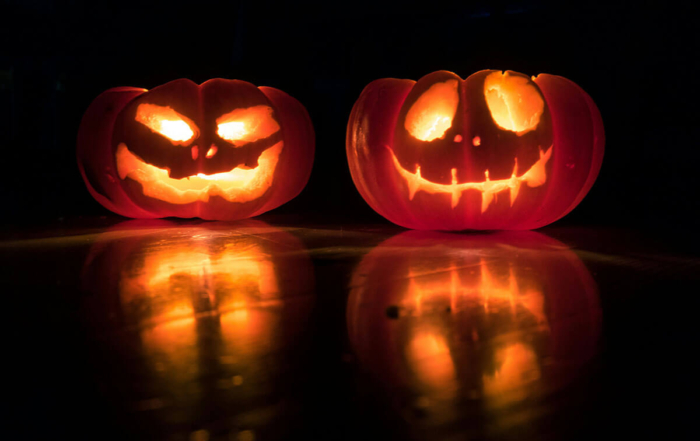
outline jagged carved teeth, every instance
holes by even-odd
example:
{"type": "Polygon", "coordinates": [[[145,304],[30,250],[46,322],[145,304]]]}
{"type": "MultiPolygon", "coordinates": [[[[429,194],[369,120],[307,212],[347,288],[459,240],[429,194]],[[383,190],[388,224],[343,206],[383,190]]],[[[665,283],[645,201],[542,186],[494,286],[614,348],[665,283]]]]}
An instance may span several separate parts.
{"type": "Polygon", "coordinates": [[[409,200],[412,200],[418,191],[424,191],[430,194],[439,193],[446,193],[451,195],[451,207],[455,208],[459,203],[463,190],[479,190],[482,194],[481,213],[485,211],[496,198],[498,193],[508,190],[510,198],[510,206],[512,207],[519,194],[523,182],[530,187],[537,187],[543,185],[547,179],[545,166],[551,156],[552,146],[545,152],[540,149],[540,159],[522,175],[518,177],[518,163],[515,157],[512,175],[507,179],[490,180],[488,169],[484,172],[485,178],[483,182],[473,182],[459,183],[457,177],[457,168],[451,169],[451,184],[439,184],[422,178],[420,165],[416,165],[416,172],[410,172],[402,167],[392,149],[387,146],[392,155],[396,169],[405,180],[408,188],[409,200]]]}

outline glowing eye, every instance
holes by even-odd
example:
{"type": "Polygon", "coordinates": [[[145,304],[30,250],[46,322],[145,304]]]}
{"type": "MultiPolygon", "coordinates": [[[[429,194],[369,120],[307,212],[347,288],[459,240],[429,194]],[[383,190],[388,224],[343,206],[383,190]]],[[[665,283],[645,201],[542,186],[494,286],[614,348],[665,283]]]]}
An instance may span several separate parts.
{"type": "Polygon", "coordinates": [[[257,140],[266,138],[279,131],[280,127],[276,120],[273,117],[273,108],[263,105],[253,106],[253,107],[237,109],[223,115],[216,120],[218,129],[217,133],[221,138],[234,144],[234,146],[240,146],[257,140]]]}
{"type": "Polygon", "coordinates": [[[223,123],[218,125],[218,132],[219,136],[225,139],[233,141],[234,140],[240,140],[248,133],[245,126],[245,123],[238,121],[231,121],[233,122],[223,123]]]}
{"type": "Polygon", "coordinates": [[[409,110],[406,117],[404,127],[413,137],[423,141],[431,141],[444,137],[445,133],[451,126],[459,102],[458,85],[458,80],[447,80],[449,81],[434,84],[416,100],[409,110]]]}
{"type": "Polygon", "coordinates": [[[153,131],[175,142],[183,143],[192,139],[195,135],[196,127],[193,122],[186,117],[176,112],[172,108],[150,104],[140,104],[137,109],[136,116],[136,120],[153,131]]]}
{"type": "Polygon", "coordinates": [[[528,78],[501,72],[493,72],[486,77],[484,85],[484,93],[486,102],[494,122],[501,128],[521,135],[535,129],[538,125],[544,109],[544,101],[537,88],[528,78]]]}

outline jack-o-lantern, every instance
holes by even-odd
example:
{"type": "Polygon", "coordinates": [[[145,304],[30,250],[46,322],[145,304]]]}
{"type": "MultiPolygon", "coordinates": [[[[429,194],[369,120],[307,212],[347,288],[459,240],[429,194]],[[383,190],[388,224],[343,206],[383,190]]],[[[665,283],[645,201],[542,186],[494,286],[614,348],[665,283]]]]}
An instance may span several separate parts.
{"type": "Polygon", "coordinates": [[[179,79],[149,90],[124,87],[107,90],[95,99],[84,115],[78,135],[78,164],[89,191],[98,202],[115,213],[134,218],[193,217],[216,220],[233,220],[251,217],[277,207],[297,196],[307,183],[313,162],[314,132],[306,110],[298,101],[280,90],[268,87],[258,87],[240,80],[212,79],[200,85],[186,79],[179,79]]]}
{"type": "MultiPolygon", "coordinates": [[[[250,219],[237,224],[233,231],[228,224],[211,223],[195,226],[177,226],[164,221],[128,221],[99,236],[86,259],[82,278],[84,289],[92,295],[86,305],[93,327],[100,331],[105,363],[120,368],[100,373],[109,378],[101,392],[128,410],[121,424],[136,425],[140,434],[146,429],[142,420],[134,420],[134,409],[157,411],[148,421],[158,431],[190,431],[194,425],[222,424],[221,409],[229,414],[250,412],[258,415],[254,421],[229,420],[230,431],[241,425],[250,430],[277,422],[283,428],[295,414],[287,405],[269,406],[271,396],[277,398],[290,396],[290,387],[303,373],[294,361],[308,343],[307,325],[314,301],[313,286],[313,268],[308,254],[299,240],[291,234],[250,219]]],[[[171,437],[183,437],[181,433],[170,433],[171,437]]],[[[156,438],[168,438],[160,432],[156,438]]]]}
{"type": "Polygon", "coordinates": [[[463,79],[451,72],[439,71],[427,75],[418,81],[393,79],[378,79],[366,87],[353,108],[348,125],[346,148],[352,178],[361,195],[374,210],[395,224],[414,229],[451,230],[480,229],[534,229],[548,224],[567,214],[583,199],[595,181],[602,162],[604,143],[603,124],[597,108],[589,96],[573,82],[561,77],[543,74],[530,78],[519,73],[484,70],[463,79]]]}
{"type": "Polygon", "coordinates": [[[553,394],[564,390],[596,354],[601,325],[601,316],[597,286],[583,263],[560,242],[535,232],[501,232],[484,235],[464,235],[436,232],[410,231],[385,241],[365,256],[353,273],[347,309],[347,323],[350,342],[362,367],[387,388],[388,399],[404,415],[415,415],[417,425],[453,427],[455,422],[472,419],[483,422],[484,412],[497,420],[523,409],[531,411],[553,394]]]}

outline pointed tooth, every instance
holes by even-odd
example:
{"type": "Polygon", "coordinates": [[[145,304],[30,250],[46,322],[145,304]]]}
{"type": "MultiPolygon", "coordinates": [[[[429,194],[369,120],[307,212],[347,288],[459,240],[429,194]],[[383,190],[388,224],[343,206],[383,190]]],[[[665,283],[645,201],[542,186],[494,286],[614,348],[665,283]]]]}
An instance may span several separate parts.
{"type": "Polygon", "coordinates": [[[420,167],[417,167],[417,170],[415,174],[408,181],[409,196],[409,200],[413,199],[420,186],[420,181],[421,177],[420,172],[420,167]]]}
{"type": "Polygon", "coordinates": [[[512,207],[514,203],[518,196],[521,183],[519,180],[515,180],[515,184],[514,185],[510,187],[510,206],[512,207]]]}
{"type": "Polygon", "coordinates": [[[453,186],[451,197],[451,208],[454,209],[458,204],[461,197],[462,190],[457,188],[456,185],[458,184],[457,175],[457,168],[451,169],[452,178],[451,182],[453,186]]]}
{"type": "Polygon", "coordinates": [[[482,192],[482,202],[481,213],[484,213],[488,208],[493,199],[493,192],[487,190],[482,192]]]}
{"type": "Polygon", "coordinates": [[[458,204],[461,197],[462,191],[457,189],[452,190],[451,203],[451,208],[455,208],[458,204]]]}
{"type": "Polygon", "coordinates": [[[408,182],[409,196],[409,200],[413,199],[420,185],[418,179],[414,178],[408,182]]]}

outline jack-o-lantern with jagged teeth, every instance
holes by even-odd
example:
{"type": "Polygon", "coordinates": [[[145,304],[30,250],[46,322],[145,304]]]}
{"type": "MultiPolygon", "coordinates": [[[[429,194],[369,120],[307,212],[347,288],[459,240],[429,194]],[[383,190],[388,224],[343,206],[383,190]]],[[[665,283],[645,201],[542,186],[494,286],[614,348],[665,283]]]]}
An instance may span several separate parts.
{"type": "Polygon", "coordinates": [[[236,80],[213,79],[199,85],[182,78],[149,91],[132,88],[111,89],[98,97],[87,111],[81,126],[78,142],[78,158],[83,177],[92,195],[107,208],[122,215],[140,218],[175,216],[227,220],[251,217],[281,205],[297,195],[308,180],[313,159],[314,137],[310,120],[303,106],[293,98],[281,91],[236,80]]]}
{"type": "Polygon", "coordinates": [[[576,206],[592,186],[602,162],[604,140],[602,122],[596,106],[586,93],[568,79],[545,74],[531,78],[515,72],[480,71],[463,80],[451,72],[437,71],[417,81],[392,79],[377,80],[366,87],[355,105],[348,124],[347,153],[352,177],[359,191],[373,209],[395,223],[409,228],[445,230],[483,229],[524,229],[537,228],[557,220],[576,206]]]}

